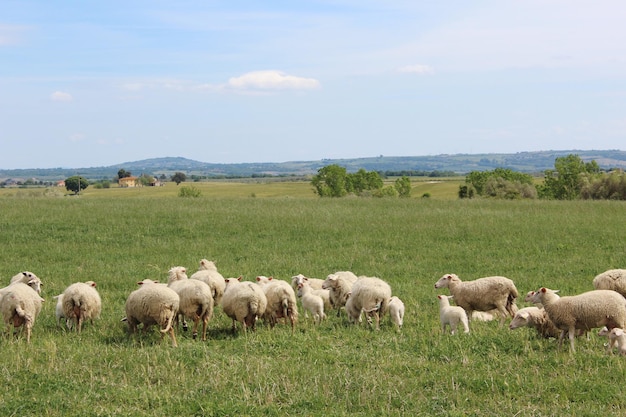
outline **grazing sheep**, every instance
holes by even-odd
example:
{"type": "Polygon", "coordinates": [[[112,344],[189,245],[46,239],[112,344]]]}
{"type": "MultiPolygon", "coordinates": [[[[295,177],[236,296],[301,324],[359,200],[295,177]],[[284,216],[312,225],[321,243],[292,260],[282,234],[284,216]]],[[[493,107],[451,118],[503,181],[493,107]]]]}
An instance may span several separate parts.
{"type": "Polygon", "coordinates": [[[225,314],[232,319],[232,328],[233,334],[236,330],[236,322],[240,322],[246,333],[248,328],[255,330],[256,326],[256,322],[259,317],[263,316],[267,307],[267,299],[264,292],[258,284],[251,282],[241,282],[241,277],[237,278],[229,278],[225,280],[226,286],[222,300],[222,308],[225,314]]]}
{"type": "Polygon", "coordinates": [[[547,312],[542,308],[532,306],[523,308],[517,311],[509,326],[509,329],[513,330],[517,328],[525,326],[533,328],[537,331],[539,335],[545,338],[558,338],[561,332],[549,318],[547,312]]]}
{"type": "Polygon", "coordinates": [[[469,325],[467,313],[462,307],[450,305],[449,300],[453,296],[438,295],[439,303],[440,321],[443,334],[446,330],[446,326],[450,326],[450,331],[452,335],[456,334],[459,322],[461,323],[464,329],[464,333],[469,333],[469,325]]]}
{"type": "Polygon", "coordinates": [[[174,347],[178,346],[175,338],[173,322],[178,312],[180,300],[179,296],[175,291],[163,284],[160,284],[156,281],[146,279],[137,283],[141,287],[133,292],[128,296],[125,306],[126,314],[126,319],[131,333],[136,333],[138,324],[142,322],[144,331],[150,326],[155,324],[160,327],[161,337],[168,333],[174,347]]]}
{"type": "Polygon", "coordinates": [[[353,273],[349,271],[338,271],[333,274],[329,274],[323,284],[322,288],[330,290],[330,301],[332,308],[337,309],[337,316],[339,316],[341,308],[344,307],[347,301],[349,292],[351,291],[352,286],[359,278],[353,273]]]}
{"type": "Polygon", "coordinates": [[[607,353],[612,354],[613,352],[613,348],[616,344],[621,355],[626,355],[626,334],[623,329],[619,328],[614,328],[610,330],[605,326],[598,333],[599,336],[608,336],[609,342],[607,345],[607,353]]]}
{"type": "Polygon", "coordinates": [[[326,318],[324,311],[324,301],[321,296],[315,294],[313,290],[307,281],[304,281],[298,285],[297,296],[301,298],[302,305],[305,311],[310,311],[313,317],[315,324],[320,324],[322,320],[326,318]]]}
{"type": "Polygon", "coordinates": [[[553,290],[543,287],[532,296],[532,303],[540,302],[555,326],[561,330],[559,337],[559,346],[561,346],[566,330],[569,335],[571,353],[575,352],[574,341],[577,329],[588,330],[606,325],[609,330],[615,327],[626,328],[626,299],[617,292],[610,290],[593,290],[574,296],[559,297],[553,290]]]}
{"type": "Polygon", "coordinates": [[[33,273],[28,271],[24,271],[17,274],[11,278],[10,283],[12,284],[17,282],[21,282],[30,285],[39,295],[41,292],[41,288],[43,284],[39,278],[33,273]]]}
{"type": "Polygon", "coordinates": [[[289,319],[291,325],[292,331],[294,331],[298,316],[297,301],[295,293],[292,287],[286,281],[278,280],[274,280],[273,277],[257,276],[257,281],[265,293],[267,300],[267,306],[263,319],[269,323],[272,329],[280,318],[289,319]]]}
{"type": "Polygon", "coordinates": [[[202,258],[198,271],[193,274],[190,278],[205,282],[210,288],[212,292],[214,301],[214,306],[220,305],[226,285],[225,280],[221,273],[219,273],[214,262],[202,258]]]}
{"type": "Polygon", "coordinates": [[[27,342],[30,342],[31,332],[36,318],[40,312],[44,300],[35,290],[25,283],[19,282],[15,282],[4,289],[0,301],[0,308],[9,337],[11,334],[11,325],[15,328],[21,327],[25,328],[27,342]]]}
{"type": "Polygon", "coordinates": [[[392,321],[397,327],[399,329],[401,329],[403,325],[403,320],[405,309],[404,303],[396,296],[392,296],[389,301],[388,306],[390,317],[392,321]]]}
{"type": "Polygon", "coordinates": [[[194,324],[192,331],[192,338],[197,339],[199,322],[202,321],[203,327],[203,331],[201,340],[206,340],[208,322],[212,318],[214,303],[213,295],[210,288],[206,283],[199,280],[192,280],[187,278],[185,267],[172,267],[168,273],[168,287],[174,290],[179,295],[179,314],[193,320],[194,324]]]}
{"type": "Polygon", "coordinates": [[[593,282],[594,289],[599,290],[613,290],[617,292],[626,297],[626,269],[611,269],[613,270],[608,270],[594,277],[593,282]]]}
{"type": "Polygon", "coordinates": [[[307,282],[312,289],[317,290],[322,289],[323,287],[324,280],[316,278],[309,278],[301,274],[292,277],[291,285],[294,291],[297,291],[299,284],[307,282]]]}
{"type": "Polygon", "coordinates": [[[488,311],[497,309],[501,315],[500,325],[502,326],[507,315],[514,316],[517,309],[515,304],[515,300],[518,296],[518,292],[512,280],[505,277],[498,276],[481,278],[471,281],[462,282],[456,274],[446,274],[439,279],[435,284],[435,289],[448,287],[451,294],[454,298],[456,304],[461,307],[466,311],[468,318],[472,318],[472,311],[488,311]]]}
{"type": "Polygon", "coordinates": [[[379,330],[380,318],[388,311],[388,304],[391,297],[391,288],[388,283],[379,278],[373,277],[360,277],[352,286],[349,296],[345,305],[346,312],[351,322],[355,323],[360,322],[361,313],[365,312],[369,324],[373,316],[376,321],[375,328],[379,330]]]}
{"type": "Polygon", "coordinates": [[[62,295],[61,299],[63,314],[67,323],[74,322],[77,332],[80,333],[84,320],[90,320],[93,324],[93,320],[99,318],[101,311],[101,299],[96,287],[96,283],[92,281],[88,281],[84,283],[79,282],[72,284],[65,289],[62,295]]]}

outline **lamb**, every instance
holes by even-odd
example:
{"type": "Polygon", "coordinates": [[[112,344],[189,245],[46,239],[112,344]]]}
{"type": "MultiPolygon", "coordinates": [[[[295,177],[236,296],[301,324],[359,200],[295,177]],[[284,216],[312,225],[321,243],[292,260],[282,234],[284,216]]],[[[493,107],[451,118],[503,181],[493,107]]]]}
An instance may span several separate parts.
{"type": "Polygon", "coordinates": [[[341,307],[344,307],[347,301],[348,295],[351,290],[352,286],[359,278],[353,273],[349,271],[339,271],[333,274],[329,274],[323,284],[323,289],[328,289],[330,292],[330,302],[333,308],[337,309],[337,316],[339,316],[341,307]]]}
{"type": "Polygon", "coordinates": [[[505,277],[497,276],[481,278],[472,281],[462,282],[456,274],[446,274],[439,279],[435,284],[435,289],[448,287],[457,305],[462,307],[466,312],[467,316],[471,319],[473,311],[488,311],[497,309],[501,316],[500,326],[503,325],[507,315],[514,316],[517,309],[515,300],[518,296],[518,292],[512,280],[505,277]]]}
{"type": "Polygon", "coordinates": [[[626,297],[626,269],[611,269],[613,270],[608,270],[598,275],[593,279],[593,283],[594,289],[599,290],[613,290],[617,292],[626,297]]]}
{"type": "Polygon", "coordinates": [[[387,312],[389,301],[391,297],[391,288],[388,283],[379,278],[373,277],[360,277],[352,286],[349,296],[345,305],[346,312],[351,322],[355,323],[360,322],[361,313],[365,311],[369,323],[371,324],[371,317],[375,318],[375,327],[377,331],[380,326],[380,318],[387,312]]]}
{"type": "Polygon", "coordinates": [[[301,283],[307,282],[310,287],[315,290],[323,289],[324,280],[316,278],[308,278],[301,274],[292,277],[291,285],[295,292],[298,288],[301,283]]]}
{"type": "Polygon", "coordinates": [[[70,322],[64,314],[63,309],[63,293],[60,294],[55,296],[52,298],[58,301],[55,307],[55,315],[57,323],[57,325],[61,325],[61,319],[65,319],[66,325],[69,329],[71,324],[70,322]]]}
{"type": "Polygon", "coordinates": [[[0,308],[9,337],[11,334],[11,325],[15,328],[22,327],[26,330],[26,341],[29,343],[33,326],[37,317],[41,310],[42,304],[44,301],[36,291],[28,285],[22,282],[15,282],[4,289],[0,301],[0,308]]]}
{"type": "Polygon", "coordinates": [[[403,325],[403,320],[405,309],[404,303],[396,296],[392,296],[389,301],[388,306],[389,312],[392,322],[396,325],[398,329],[401,329],[403,325]]]}
{"type": "Polygon", "coordinates": [[[212,292],[214,301],[214,306],[220,305],[224,292],[226,284],[225,280],[221,273],[218,272],[215,262],[202,259],[198,270],[189,278],[192,279],[199,280],[205,282],[210,288],[212,292]]]}
{"type": "Polygon", "coordinates": [[[459,306],[451,306],[448,299],[453,297],[452,296],[438,295],[439,303],[440,321],[443,334],[446,330],[446,326],[450,326],[450,331],[452,335],[456,334],[459,322],[461,323],[464,329],[464,333],[470,333],[468,317],[466,310],[459,306]]]}
{"type": "Polygon", "coordinates": [[[619,328],[614,328],[610,330],[605,326],[598,333],[599,336],[608,336],[609,342],[607,345],[607,353],[612,354],[613,352],[613,348],[616,344],[621,355],[626,355],[626,333],[623,329],[619,328]]]}
{"type": "Polygon", "coordinates": [[[266,296],[267,300],[267,306],[263,319],[269,323],[272,329],[281,317],[289,320],[293,332],[298,318],[298,313],[296,297],[292,287],[285,281],[279,280],[274,280],[273,277],[257,276],[256,279],[266,296]]]}
{"type": "Polygon", "coordinates": [[[88,281],[84,283],[79,282],[72,284],[65,289],[62,295],[61,299],[63,314],[67,323],[72,322],[76,325],[77,334],[81,332],[82,324],[85,320],[90,320],[93,324],[93,320],[99,318],[101,311],[101,299],[96,287],[96,283],[92,281],[88,281]]]}
{"type": "Polygon", "coordinates": [[[561,346],[566,330],[569,334],[570,346],[570,351],[575,352],[574,340],[577,329],[588,330],[598,327],[606,326],[609,330],[615,327],[626,328],[626,299],[617,292],[610,290],[593,290],[574,296],[558,297],[553,290],[543,287],[533,295],[531,302],[535,303],[541,302],[550,319],[561,332],[559,336],[559,346],[561,346]]]}
{"type": "Polygon", "coordinates": [[[180,298],[179,307],[179,314],[189,318],[195,323],[192,332],[192,339],[197,339],[199,322],[202,321],[203,326],[202,341],[206,341],[208,323],[213,314],[214,301],[213,294],[210,287],[204,282],[199,280],[192,280],[187,278],[185,267],[174,267],[169,270],[168,282],[168,286],[176,292],[180,298]]]}
{"type": "Polygon", "coordinates": [[[255,330],[257,319],[263,316],[267,307],[267,299],[264,292],[258,284],[251,282],[241,282],[241,277],[237,278],[230,278],[226,279],[226,286],[222,300],[222,308],[225,314],[232,319],[232,328],[233,334],[236,330],[236,321],[242,324],[243,329],[247,334],[247,329],[255,330]]]}
{"type": "Polygon", "coordinates": [[[173,321],[178,312],[180,299],[177,293],[173,290],[165,285],[160,284],[156,281],[146,279],[137,283],[141,287],[132,292],[127,299],[125,304],[126,318],[130,332],[135,334],[139,322],[143,324],[144,332],[151,325],[156,324],[160,327],[161,337],[168,333],[173,346],[177,346],[176,338],[174,332],[173,321]]]}
{"type": "Polygon", "coordinates": [[[525,326],[533,328],[537,331],[539,335],[545,338],[558,338],[561,332],[549,318],[547,312],[542,308],[533,306],[523,308],[517,311],[508,328],[512,330],[525,326]]]}
{"type": "Polygon", "coordinates": [[[315,324],[320,324],[322,320],[326,318],[324,311],[324,301],[321,296],[315,294],[313,290],[307,281],[304,281],[298,285],[297,295],[301,298],[302,306],[306,311],[310,311],[313,317],[315,324]]]}

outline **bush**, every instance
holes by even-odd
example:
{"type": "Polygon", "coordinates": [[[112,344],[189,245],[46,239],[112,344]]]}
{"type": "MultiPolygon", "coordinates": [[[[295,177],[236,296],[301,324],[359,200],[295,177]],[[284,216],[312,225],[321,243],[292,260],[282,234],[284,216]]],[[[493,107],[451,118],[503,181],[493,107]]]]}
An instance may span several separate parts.
{"type": "Polygon", "coordinates": [[[199,189],[193,186],[184,186],[179,189],[178,197],[187,197],[191,198],[191,197],[195,198],[200,197],[201,193],[199,189]]]}

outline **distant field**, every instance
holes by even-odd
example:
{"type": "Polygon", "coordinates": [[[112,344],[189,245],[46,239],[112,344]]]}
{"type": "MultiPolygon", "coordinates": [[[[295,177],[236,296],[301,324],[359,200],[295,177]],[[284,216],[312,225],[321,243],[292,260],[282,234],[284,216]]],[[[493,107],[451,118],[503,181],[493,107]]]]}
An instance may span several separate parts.
{"type": "Polygon", "coordinates": [[[270,415],[403,416],[479,416],[624,415],[626,408],[623,386],[626,364],[624,357],[605,355],[604,340],[592,332],[589,340],[577,340],[577,354],[557,350],[555,341],[539,339],[529,328],[512,331],[493,322],[475,322],[469,335],[441,335],[435,295],[434,282],[445,273],[453,272],[467,280],[489,275],[505,275],[514,280],[521,294],[544,285],[561,290],[563,296],[589,290],[593,276],[607,269],[626,267],[626,204],[613,201],[506,201],[457,199],[455,182],[429,183],[415,183],[412,199],[356,198],[318,199],[306,183],[239,184],[199,183],[200,198],[178,198],[175,184],[158,189],[91,189],[76,197],[43,198],[44,190],[0,190],[0,279],[5,283],[17,272],[30,269],[43,279],[46,302],[28,346],[23,339],[2,338],[0,415],[68,416],[155,415],[249,416],[270,415]],[[210,324],[209,341],[201,342],[178,330],[179,348],[173,348],[155,332],[129,337],[122,322],[125,299],[143,277],[165,280],[168,268],[181,264],[194,273],[201,258],[214,259],[224,276],[241,276],[248,281],[260,274],[286,280],[298,273],[319,278],[343,269],[386,279],[408,308],[403,331],[397,333],[386,317],[379,332],[353,325],[332,313],[319,328],[301,315],[295,334],[284,323],[271,330],[261,322],[256,333],[231,335],[229,319],[217,308],[210,324]],[[96,280],[104,304],[101,320],[86,325],[80,337],[55,325],[53,297],[72,282],[96,280]],[[420,198],[427,191],[432,198],[420,198]]]}

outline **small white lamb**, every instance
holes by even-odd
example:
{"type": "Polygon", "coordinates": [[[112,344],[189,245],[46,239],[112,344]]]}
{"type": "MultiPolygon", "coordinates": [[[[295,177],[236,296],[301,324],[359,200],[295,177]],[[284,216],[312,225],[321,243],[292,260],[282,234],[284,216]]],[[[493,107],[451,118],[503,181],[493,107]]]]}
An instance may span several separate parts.
{"type": "Polygon", "coordinates": [[[438,295],[439,302],[440,320],[442,331],[444,334],[446,330],[446,326],[450,326],[450,331],[453,336],[456,332],[460,322],[464,329],[464,333],[470,333],[467,314],[463,308],[459,306],[451,306],[448,299],[453,297],[452,296],[438,295]]]}
{"type": "Polygon", "coordinates": [[[619,328],[614,328],[610,330],[605,326],[598,333],[599,336],[608,336],[609,342],[607,345],[607,353],[612,354],[613,352],[613,348],[616,344],[621,355],[626,355],[626,333],[623,329],[619,328]]]}
{"type": "Polygon", "coordinates": [[[297,295],[301,298],[302,305],[305,310],[311,312],[315,324],[320,324],[322,320],[326,319],[326,314],[324,312],[324,300],[318,295],[314,294],[313,290],[310,286],[308,282],[304,281],[298,285],[297,295]]]}
{"type": "Polygon", "coordinates": [[[400,331],[403,325],[403,319],[405,311],[405,306],[401,299],[396,296],[392,296],[388,304],[388,308],[390,317],[392,321],[397,327],[400,331]]]}

